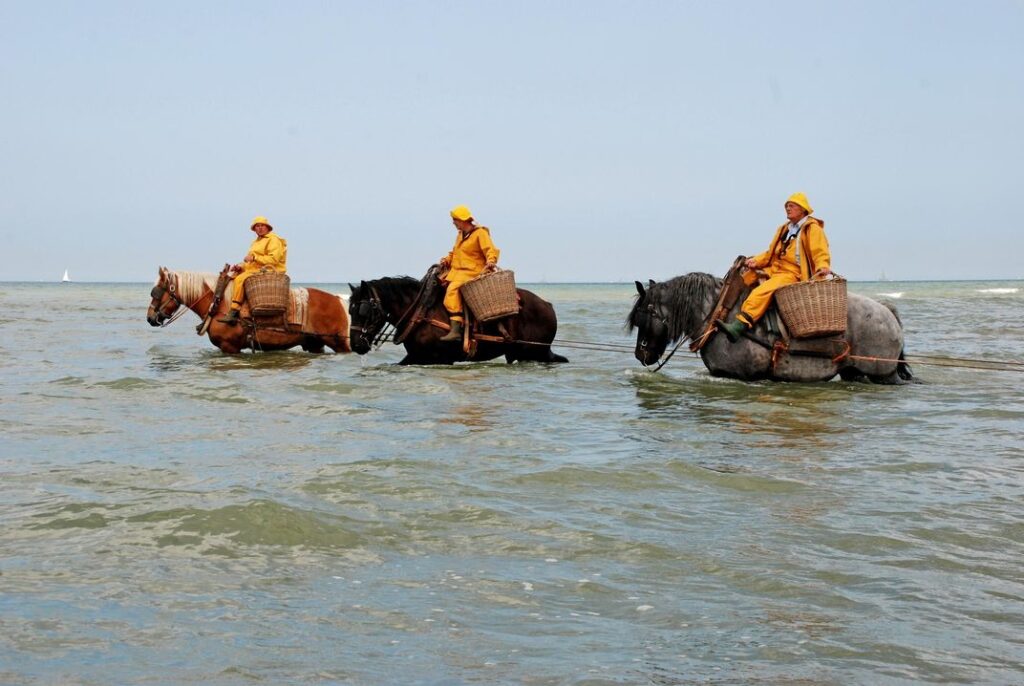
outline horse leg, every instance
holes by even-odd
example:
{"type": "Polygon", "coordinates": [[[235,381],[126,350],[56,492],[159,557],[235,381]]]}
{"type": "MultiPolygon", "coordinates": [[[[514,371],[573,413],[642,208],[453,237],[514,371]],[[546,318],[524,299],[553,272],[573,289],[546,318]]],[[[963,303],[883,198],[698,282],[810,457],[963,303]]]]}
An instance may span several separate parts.
{"type": "Polygon", "coordinates": [[[225,325],[218,322],[214,321],[208,330],[207,335],[211,343],[223,352],[227,354],[236,354],[240,353],[244,346],[244,337],[236,335],[224,335],[226,332],[225,325]]]}
{"type": "Polygon", "coordinates": [[[844,381],[852,382],[853,381],[861,381],[865,379],[866,375],[855,367],[851,366],[841,368],[839,371],[840,378],[844,381]]]}
{"type": "MultiPolygon", "coordinates": [[[[549,346],[531,346],[518,346],[514,359],[521,361],[534,361],[544,363],[563,363],[568,362],[568,359],[560,355],[554,353],[549,346]]],[[[507,360],[511,353],[506,355],[507,360]]]]}
{"type": "Polygon", "coordinates": [[[324,342],[320,339],[316,337],[305,337],[300,344],[303,350],[310,353],[315,353],[319,354],[324,352],[324,342]]]}
{"type": "Polygon", "coordinates": [[[561,355],[554,353],[549,347],[546,349],[548,357],[545,361],[549,363],[568,363],[569,359],[561,355]]]}

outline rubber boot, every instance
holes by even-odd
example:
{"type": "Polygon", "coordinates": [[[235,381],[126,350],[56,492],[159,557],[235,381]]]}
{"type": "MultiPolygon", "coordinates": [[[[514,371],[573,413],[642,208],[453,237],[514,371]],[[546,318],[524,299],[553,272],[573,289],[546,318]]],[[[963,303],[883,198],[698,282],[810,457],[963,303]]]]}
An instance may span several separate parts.
{"type": "Polygon", "coordinates": [[[219,322],[226,324],[235,325],[239,323],[239,309],[232,308],[228,314],[218,319],[219,322]]]}
{"type": "Polygon", "coordinates": [[[750,328],[745,322],[737,318],[728,324],[719,320],[715,322],[719,331],[723,332],[731,343],[736,343],[745,331],[750,328]]]}
{"type": "Polygon", "coordinates": [[[456,320],[451,321],[451,330],[440,339],[441,342],[462,342],[463,336],[463,322],[456,320]]]}

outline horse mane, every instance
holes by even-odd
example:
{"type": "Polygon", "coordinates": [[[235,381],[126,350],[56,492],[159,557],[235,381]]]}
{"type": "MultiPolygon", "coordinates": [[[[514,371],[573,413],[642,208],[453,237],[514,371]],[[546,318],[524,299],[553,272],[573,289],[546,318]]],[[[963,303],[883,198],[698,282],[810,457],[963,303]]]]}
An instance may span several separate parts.
{"type": "MultiPolygon", "coordinates": [[[[369,286],[375,287],[382,300],[388,301],[406,296],[411,292],[414,296],[419,290],[422,281],[409,276],[394,276],[364,282],[369,286]]],[[[436,294],[439,290],[439,282],[433,278],[433,287],[429,286],[423,295],[425,306],[430,307],[436,302],[436,294]]]]}
{"type": "Polygon", "coordinates": [[[167,274],[176,278],[179,297],[185,302],[190,303],[197,301],[203,294],[205,288],[211,291],[215,290],[219,274],[206,272],[176,271],[167,269],[167,274]]]}
{"type": "Polygon", "coordinates": [[[662,304],[667,315],[670,341],[676,342],[691,332],[696,332],[703,323],[704,314],[699,310],[702,304],[716,297],[722,283],[721,279],[707,273],[693,272],[661,282],[657,282],[650,285],[644,296],[637,295],[632,309],[627,319],[627,325],[630,332],[636,327],[635,316],[638,308],[642,302],[649,302],[657,306],[662,304]]]}

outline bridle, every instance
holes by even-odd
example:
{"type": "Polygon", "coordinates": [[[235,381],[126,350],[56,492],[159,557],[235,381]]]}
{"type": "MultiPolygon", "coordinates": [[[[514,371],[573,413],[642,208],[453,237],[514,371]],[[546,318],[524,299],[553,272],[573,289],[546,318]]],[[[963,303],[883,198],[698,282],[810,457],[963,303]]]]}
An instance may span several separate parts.
{"type": "MultiPolygon", "coordinates": [[[[389,321],[388,314],[384,309],[379,293],[372,284],[366,284],[370,297],[360,301],[354,312],[350,304],[350,317],[358,316],[362,319],[367,320],[367,326],[350,324],[350,331],[355,331],[359,333],[358,339],[372,347],[378,346],[389,334],[386,329],[386,324],[390,324],[396,332],[409,317],[421,298],[431,275],[429,270],[427,275],[423,280],[417,294],[411,301],[401,316],[393,324],[389,321]]],[[[396,344],[400,344],[421,319],[416,318],[409,321],[408,326],[392,341],[396,344]]]]}
{"type": "Polygon", "coordinates": [[[653,367],[644,361],[648,357],[647,352],[649,341],[645,335],[652,327],[650,323],[652,319],[660,322],[668,335],[669,325],[668,319],[663,312],[661,306],[652,300],[643,308],[637,308],[636,323],[639,330],[637,349],[643,353],[642,364],[655,372],[659,371],[672,357],[685,341],[688,340],[689,336],[682,336],[673,349],[653,367]]]}
{"type": "Polygon", "coordinates": [[[384,309],[378,291],[371,285],[366,285],[370,297],[362,299],[357,303],[350,304],[350,314],[353,320],[358,317],[363,321],[365,325],[350,324],[350,331],[358,333],[358,339],[372,348],[380,343],[386,336],[385,330],[388,323],[387,314],[384,309]]]}
{"type": "Polygon", "coordinates": [[[191,305],[187,303],[179,296],[176,282],[168,278],[166,287],[158,283],[151,289],[152,306],[155,312],[158,323],[160,327],[168,326],[189,311],[193,305],[197,305],[200,301],[206,297],[205,293],[191,305]],[[165,295],[169,296],[177,305],[175,313],[169,315],[165,314],[161,305],[165,295]]]}
{"type": "Polygon", "coordinates": [[[637,348],[645,353],[645,358],[649,342],[645,334],[651,330],[650,320],[657,320],[664,326],[667,332],[668,326],[668,319],[663,313],[660,306],[653,302],[652,298],[645,307],[637,309],[635,320],[640,333],[637,348]]]}

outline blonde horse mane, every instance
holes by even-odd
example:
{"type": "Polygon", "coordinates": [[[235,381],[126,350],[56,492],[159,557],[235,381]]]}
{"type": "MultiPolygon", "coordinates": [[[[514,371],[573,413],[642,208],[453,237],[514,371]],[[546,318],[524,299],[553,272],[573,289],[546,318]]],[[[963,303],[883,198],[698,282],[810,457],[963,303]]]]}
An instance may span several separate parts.
{"type": "Polygon", "coordinates": [[[179,297],[184,303],[195,303],[203,294],[207,290],[214,291],[218,278],[218,274],[206,272],[178,271],[165,269],[167,276],[174,281],[179,297]]]}

